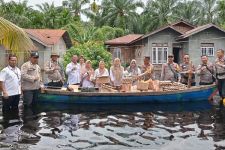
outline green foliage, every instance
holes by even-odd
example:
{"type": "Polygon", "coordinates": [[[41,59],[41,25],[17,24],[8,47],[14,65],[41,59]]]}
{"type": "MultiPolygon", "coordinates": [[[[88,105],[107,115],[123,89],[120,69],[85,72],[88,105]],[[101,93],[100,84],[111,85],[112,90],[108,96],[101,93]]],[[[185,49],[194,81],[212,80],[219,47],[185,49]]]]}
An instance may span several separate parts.
{"type": "Polygon", "coordinates": [[[64,65],[66,66],[71,61],[71,57],[74,55],[78,55],[78,56],[82,55],[84,56],[86,60],[90,60],[92,61],[92,65],[94,69],[98,68],[98,64],[100,60],[104,60],[106,64],[106,67],[109,68],[111,64],[111,53],[106,50],[103,42],[98,42],[90,41],[92,42],[87,42],[83,44],[78,44],[78,45],[73,47],[68,50],[64,56],[64,65]]]}
{"type": "Polygon", "coordinates": [[[146,0],[146,4],[142,3],[144,0],[140,1],[134,0],[103,0],[99,1],[81,0],[64,0],[61,6],[55,6],[54,3],[43,3],[36,6],[40,9],[37,10],[30,6],[28,6],[28,0],[22,0],[18,2],[13,1],[7,2],[4,0],[0,0],[0,16],[14,23],[18,26],[24,28],[43,28],[58,29],[63,28],[69,31],[70,34],[75,43],[83,43],[94,40],[95,41],[103,41],[131,33],[147,33],[167,24],[181,20],[181,19],[189,22],[195,25],[202,25],[208,23],[213,23],[222,26],[225,24],[225,0],[146,0]],[[87,17],[87,22],[82,22],[81,14],[87,17]]]}
{"type": "Polygon", "coordinates": [[[115,28],[108,26],[104,26],[100,28],[98,28],[98,29],[94,34],[94,39],[101,41],[104,41],[119,37],[124,35],[124,30],[120,28],[115,28]]]}

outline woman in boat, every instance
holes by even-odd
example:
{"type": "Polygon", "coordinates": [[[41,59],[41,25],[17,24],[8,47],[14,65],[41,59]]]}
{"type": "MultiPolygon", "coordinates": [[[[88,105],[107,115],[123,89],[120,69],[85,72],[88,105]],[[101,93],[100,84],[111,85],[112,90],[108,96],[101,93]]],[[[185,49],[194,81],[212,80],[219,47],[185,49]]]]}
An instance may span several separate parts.
{"type": "Polygon", "coordinates": [[[94,87],[94,82],[93,84],[92,79],[94,75],[94,71],[92,67],[91,61],[89,60],[87,60],[85,64],[84,72],[83,73],[81,77],[81,83],[82,87],[94,87]]]}
{"type": "MultiPolygon", "coordinates": [[[[134,78],[137,78],[141,73],[141,71],[139,67],[138,67],[135,59],[132,59],[130,63],[130,65],[126,70],[129,74],[131,76],[134,78]]],[[[136,85],[137,82],[134,82],[133,85],[136,85]]]]}
{"type": "MultiPolygon", "coordinates": [[[[109,73],[107,68],[105,68],[105,62],[104,61],[100,61],[99,64],[99,68],[95,70],[94,76],[94,80],[98,79],[96,78],[105,77],[109,77],[109,73]]],[[[97,83],[96,82],[96,87],[100,87],[101,86],[97,83]]]]}
{"type": "Polygon", "coordinates": [[[120,87],[122,83],[124,69],[121,65],[120,59],[119,58],[115,58],[114,63],[113,61],[113,66],[111,66],[110,71],[110,78],[113,86],[118,87],[120,87]]]}

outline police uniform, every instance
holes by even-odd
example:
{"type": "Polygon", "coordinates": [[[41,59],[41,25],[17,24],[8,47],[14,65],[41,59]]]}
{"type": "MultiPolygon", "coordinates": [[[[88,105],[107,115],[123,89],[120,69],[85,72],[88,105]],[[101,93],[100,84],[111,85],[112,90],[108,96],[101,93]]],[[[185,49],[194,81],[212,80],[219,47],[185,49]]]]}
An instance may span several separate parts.
{"type": "MultiPolygon", "coordinates": [[[[48,76],[48,86],[57,87],[62,87],[64,79],[65,79],[65,76],[62,65],[60,65],[58,61],[53,61],[52,60],[48,61],[45,65],[45,72],[48,76]],[[57,68],[59,69],[54,69],[57,68]]],[[[60,57],[59,56],[59,55],[55,53],[52,53],[51,57],[52,55],[60,57]]]]}
{"type": "Polygon", "coordinates": [[[215,80],[213,75],[214,73],[214,67],[212,63],[206,63],[208,64],[203,64],[199,65],[196,72],[199,77],[200,75],[200,80],[199,85],[208,85],[213,84],[214,80],[215,80]]]}
{"type": "MultiPolygon", "coordinates": [[[[41,68],[37,65],[39,64],[32,64],[31,61],[29,61],[25,63],[21,66],[22,87],[23,95],[24,105],[30,106],[30,105],[34,104],[38,97],[39,89],[43,86],[41,74],[41,68]],[[38,80],[35,79],[38,77],[38,80]]],[[[37,52],[33,52],[32,54],[31,52],[31,57],[36,57],[38,58],[39,56],[37,52]]]]}
{"type": "Polygon", "coordinates": [[[168,81],[177,82],[179,77],[179,68],[178,64],[173,62],[172,64],[166,63],[162,65],[161,78],[162,81],[168,81]]]}
{"type": "MultiPolygon", "coordinates": [[[[181,64],[180,65],[180,72],[181,78],[180,82],[183,84],[188,85],[188,78],[189,74],[186,72],[189,71],[189,66],[190,64],[183,63],[181,64]]],[[[196,75],[192,74],[191,81],[190,80],[191,86],[195,86],[196,84],[195,80],[195,76],[196,75]]],[[[194,65],[192,65],[192,66],[192,70],[194,73],[195,69],[194,65]]]]}
{"type": "Polygon", "coordinates": [[[143,65],[141,68],[141,70],[142,74],[140,76],[144,79],[142,80],[146,81],[150,79],[153,79],[154,67],[153,65],[149,63],[148,65],[143,65]]]}
{"type": "Polygon", "coordinates": [[[218,82],[218,88],[220,95],[224,100],[225,96],[225,57],[221,58],[223,59],[219,59],[217,58],[215,62],[215,67],[216,75],[218,82]]]}

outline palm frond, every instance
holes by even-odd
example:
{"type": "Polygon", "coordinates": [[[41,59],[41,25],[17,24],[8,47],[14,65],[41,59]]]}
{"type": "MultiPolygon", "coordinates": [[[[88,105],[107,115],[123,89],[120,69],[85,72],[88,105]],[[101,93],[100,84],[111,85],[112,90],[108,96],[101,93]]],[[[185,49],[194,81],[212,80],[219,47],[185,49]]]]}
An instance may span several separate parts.
{"type": "Polygon", "coordinates": [[[10,50],[14,53],[18,53],[20,51],[29,51],[33,48],[34,48],[33,42],[31,40],[25,32],[25,31],[7,20],[1,17],[0,18],[0,45],[2,45],[6,48],[10,50]]]}

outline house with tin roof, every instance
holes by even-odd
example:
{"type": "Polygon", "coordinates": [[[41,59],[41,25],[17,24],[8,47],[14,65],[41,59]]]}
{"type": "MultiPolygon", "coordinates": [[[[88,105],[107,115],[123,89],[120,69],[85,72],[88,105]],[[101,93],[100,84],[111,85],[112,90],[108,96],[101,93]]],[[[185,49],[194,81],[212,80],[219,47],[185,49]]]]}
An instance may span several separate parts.
{"type": "MultiPolygon", "coordinates": [[[[44,63],[48,60],[49,60],[51,52],[57,52],[60,56],[64,56],[63,55],[66,51],[68,49],[72,46],[72,42],[67,31],[66,30],[56,29],[24,29],[25,31],[31,39],[33,41],[34,45],[33,49],[30,50],[33,51],[38,51],[40,56],[39,60],[39,64],[43,69],[44,63]]],[[[23,63],[28,60],[29,56],[29,53],[26,57],[26,53],[21,51],[20,56],[19,66],[23,63]]],[[[3,46],[0,46],[0,55],[4,57],[5,59],[10,52],[10,50],[6,50],[3,46]]],[[[6,61],[3,65],[2,67],[7,64],[7,59],[6,61]]]]}
{"type": "MultiPolygon", "coordinates": [[[[61,56],[60,58],[61,60],[64,53],[65,53],[67,49],[69,49],[72,45],[72,43],[68,33],[66,30],[56,29],[25,29],[26,32],[33,42],[35,47],[36,48],[32,49],[39,52],[39,64],[43,70],[44,64],[45,62],[49,60],[51,53],[51,52],[55,52],[59,54],[61,56]]],[[[27,59],[26,57],[25,59],[27,59]]]]}
{"type": "MultiPolygon", "coordinates": [[[[25,31],[33,42],[34,44],[34,48],[30,51],[38,51],[39,55],[39,64],[43,72],[45,62],[47,62],[50,58],[51,53],[54,52],[58,53],[60,56],[60,62],[62,59],[63,54],[67,51],[65,50],[69,49],[72,45],[72,42],[67,31],[66,30],[56,29],[24,29],[25,31]]],[[[5,60],[3,64],[2,62],[0,67],[5,67],[6,64],[7,66],[7,57],[10,52],[10,50],[6,50],[3,46],[0,46],[0,58],[1,60],[5,60]]],[[[29,59],[29,54],[22,52],[21,51],[18,63],[19,67],[20,66],[29,59]]]]}
{"type": "Polygon", "coordinates": [[[200,58],[202,55],[206,55],[209,57],[209,61],[213,62],[216,57],[216,50],[221,48],[224,49],[225,47],[225,31],[219,27],[213,24],[208,24],[201,26],[194,26],[187,22],[183,21],[180,21],[175,23],[167,25],[147,34],[143,35],[129,35],[110,40],[105,42],[105,44],[114,57],[119,57],[122,61],[122,62],[127,64],[132,59],[136,59],[138,64],[141,65],[145,56],[149,56],[151,58],[151,62],[155,65],[156,70],[161,71],[160,69],[162,64],[167,62],[168,54],[172,53],[174,56],[175,62],[180,63],[182,62],[182,58],[184,54],[189,54],[191,59],[196,66],[201,62],[200,58]]]}

